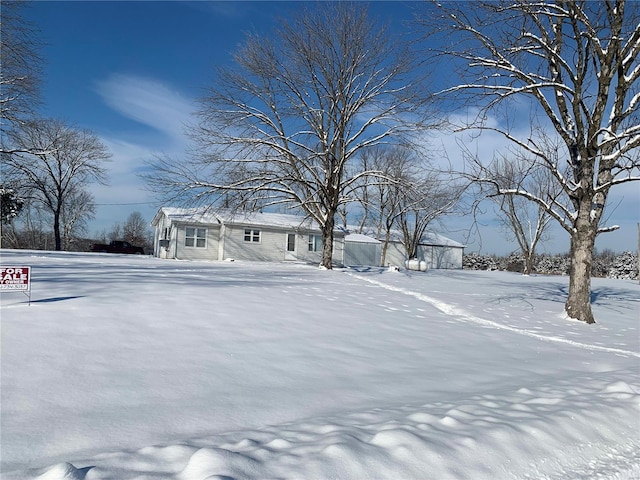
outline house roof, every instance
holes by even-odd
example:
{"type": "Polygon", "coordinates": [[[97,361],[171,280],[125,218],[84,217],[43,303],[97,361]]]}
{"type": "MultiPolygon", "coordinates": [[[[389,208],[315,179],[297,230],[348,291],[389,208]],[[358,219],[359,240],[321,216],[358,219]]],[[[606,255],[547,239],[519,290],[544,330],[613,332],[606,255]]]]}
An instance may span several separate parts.
{"type": "Polygon", "coordinates": [[[433,232],[425,232],[420,240],[420,244],[424,245],[441,246],[445,246],[463,248],[465,247],[465,245],[437,233],[433,232]]]}
{"type": "Polygon", "coordinates": [[[360,243],[364,243],[378,244],[382,243],[378,240],[372,237],[362,234],[350,234],[345,236],[345,241],[347,242],[360,243]]]}
{"type": "MultiPolygon", "coordinates": [[[[319,225],[314,220],[303,216],[290,214],[263,212],[255,212],[235,211],[227,209],[162,207],[158,212],[152,221],[152,225],[156,225],[159,221],[162,215],[168,217],[171,221],[187,223],[208,224],[228,224],[252,226],[284,228],[295,230],[300,229],[316,231],[320,231],[319,225]]],[[[342,230],[336,229],[337,232],[342,233],[342,230]]]]}
{"type": "MultiPolygon", "coordinates": [[[[163,215],[167,217],[174,222],[216,225],[221,224],[280,228],[294,230],[300,229],[312,231],[320,231],[319,225],[312,219],[299,215],[279,213],[235,211],[228,209],[216,209],[203,207],[195,208],[161,207],[150,224],[157,225],[163,215]]],[[[336,226],[335,233],[346,234],[346,240],[355,243],[374,243],[385,240],[381,237],[377,238],[374,232],[366,231],[362,234],[348,233],[359,231],[358,227],[349,226],[346,230],[340,226],[336,226]]],[[[460,248],[464,248],[465,245],[434,232],[425,232],[420,240],[420,245],[445,246],[460,248]]],[[[402,233],[396,230],[392,230],[390,240],[394,242],[402,242],[402,233]]]]}
{"type": "Polygon", "coordinates": [[[298,215],[266,212],[235,212],[228,210],[217,210],[217,215],[220,219],[222,223],[233,224],[260,225],[261,226],[280,227],[294,229],[304,228],[302,229],[320,230],[318,223],[307,217],[298,215]]]}
{"type": "MultiPolygon", "coordinates": [[[[464,248],[465,245],[439,234],[434,232],[427,231],[422,236],[419,243],[420,245],[437,246],[443,246],[459,248],[464,248]]],[[[404,240],[401,232],[397,230],[392,230],[390,233],[390,242],[401,242],[404,240]]],[[[378,236],[375,232],[369,231],[365,231],[363,232],[366,236],[376,238],[381,241],[385,240],[384,236],[378,236]]],[[[351,231],[357,230],[358,229],[352,226],[351,231]]]]}
{"type": "Polygon", "coordinates": [[[219,224],[220,222],[212,211],[202,208],[187,208],[165,207],[161,207],[154,217],[151,223],[153,225],[157,225],[161,218],[164,216],[168,217],[172,221],[189,223],[210,224],[219,224]]]}

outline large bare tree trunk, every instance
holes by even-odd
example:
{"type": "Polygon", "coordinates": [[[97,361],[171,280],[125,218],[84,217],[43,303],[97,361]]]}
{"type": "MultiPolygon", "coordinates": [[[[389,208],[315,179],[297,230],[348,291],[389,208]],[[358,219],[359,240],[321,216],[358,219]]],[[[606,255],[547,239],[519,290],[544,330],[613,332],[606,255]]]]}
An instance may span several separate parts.
{"type": "Polygon", "coordinates": [[[575,223],[576,228],[571,238],[571,255],[570,278],[568,297],[565,306],[566,311],[569,317],[591,324],[595,322],[591,307],[591,275],[593,254],[598,225],[589,220],[590,209],[582,207],[575,223]]]}
{"type": "Polygon", "coordinates": [[[55,246],[55,251],[61,251],[62,249],[61,233],[60,224],[60,215],[59,210],[54,213],[54,221],[53,226],[55,246]]]}
{"type": "Polygon", "coordinates": [[[334,240],[333,235],[335,220],[333,214],[330,214],[322,227],[322,237],[323,242],[322,253],[322,257],[320,267],[328,269],[332,269],[333,267],[332,257],[333,251],[333,242],[334,240]]]}
{"type": "Polygon", "coordinates": [[[387,232],[385,239],[382,246],[381,262],[381,266],[385,266],[387,253],[390,240],[389,237],[389,233],[387,232]]]}
{"type": "Polygon", "coordinates": [[[529,251],[525,251],[524,254],[524,260],[523,275],[531,275],[533,272],[533,262],[534,258],[533,256],[533,252],[529,251]]]}

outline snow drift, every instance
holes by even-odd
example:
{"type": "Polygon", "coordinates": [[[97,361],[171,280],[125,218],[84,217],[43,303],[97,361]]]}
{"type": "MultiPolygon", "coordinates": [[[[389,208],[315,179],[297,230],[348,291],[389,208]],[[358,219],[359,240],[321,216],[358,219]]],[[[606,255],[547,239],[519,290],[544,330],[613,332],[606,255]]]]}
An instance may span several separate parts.
{"type": "Polygon", "coordinates": [[[640,339],[639,332],[640,286],[629,280],[593,279],[593,307],[598,323],[590,326],[566,319],[562,313],[567,277],[522,276],[503,272],[429,271],[425,273],[376,269],[322,271],[305,265],[162,261],[155,258],[4,250],[2,265],[32,265],[32,306],[23,295],[2,293],[2,479],[172,479],[177,480],[232,479],[550,479],[577,478],[627,479],[640,477],[640,339]]]}

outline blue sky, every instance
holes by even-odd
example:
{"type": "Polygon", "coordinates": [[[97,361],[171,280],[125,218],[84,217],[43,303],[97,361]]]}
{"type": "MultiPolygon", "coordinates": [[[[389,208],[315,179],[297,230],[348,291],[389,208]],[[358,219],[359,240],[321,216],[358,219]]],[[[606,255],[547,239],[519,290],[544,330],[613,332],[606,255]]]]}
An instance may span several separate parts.
{"type": "MultiPolygon", "coordinates": [[[[183,127],[195,108],[194,101],[212,81],[215,66],[230,63],[232,52],[242,43],[245,32],[252,31],[269,34],[278,18],[289,16],[301,7],[299,2],[253,2],[87,1],[39,1],[30,3],[24,15],[40,28],[42,39],[46,44],[42,52],[46,60],[43,82],[43,115],[63,119],[73,125],[93,130],[111,150],[113,157],[109,165],[110,182],[108,186],[93,185],[91,190],[98,205],[96,219],[89,225],[91,234],[125,221],[131,212],[139,210],[149,222],[157,210],[156,198],[148,192],[138,174],[155,153],[181,156],[187,143],[183,127]]],[[[621,190],[612,200],[612,206],[620,202],[610,221],[621,226],[622,230],[599,237],[598,248],[610,248],[617,251],[634,250],[637,246],[640,197],[639,187],[632,185],[621,190]]],[[[445,234],[458,241],[469,244],[469,250],[501,254],[516,250],[516,245],[505,241],[503,233],[497,227],[489,205],[489,213],[482,219],[481,237],[466,238],[464,231],[472,224],[472,218],[444,220],[445,234]]],[[[412,14],[414,5],[410,2],[372,2],[370,12],[399,29],[412,14]]],[[[567,252],[569,247],[568,235],[556,228],[551,240],[540,248],[550,252],[567,252]]],[[[453,145],[445,138],[442,143],[453,145]]]]}

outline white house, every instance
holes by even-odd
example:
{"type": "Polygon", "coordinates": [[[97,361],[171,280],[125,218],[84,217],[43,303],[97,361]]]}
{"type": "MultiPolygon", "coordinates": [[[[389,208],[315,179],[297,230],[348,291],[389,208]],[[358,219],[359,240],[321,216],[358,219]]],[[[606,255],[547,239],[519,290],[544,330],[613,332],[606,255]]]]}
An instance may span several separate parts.
{"type": "MultiPolygon", "coordinates": [[[[163,207],[157,212],[151,223],[154,228],[154,256],[162,258],[200,260],[212,260],[283,261],[297,261],[320,264],[322,252],[322,240],[320,228],[316,222],[302,216],[287,214],[248,212],[236,212],[221,209],[189,208],[175,208],[163,207]]],[[[334,233],[333,260],[335,264],[342,265],[344,260],[344,232],[337,229],[334,233]]]]}
{"type": "MultiPolygon", "coordinates": [[[[162,207],[151,221],[154,228],[154,256],[161,258],[193,260],[237,260],[278,262],[283,261],[295,261],[320,264],[322,249],[321,231],[317,223],[303,216],[277,213],[241,212],[221,209],[162,207]]],[[[381,266],[382,242],[369,235],[352,234],[338,227],[334,231],[333,261],[335,265],[358,265],[381,266]]],[[[426,233],[418,248],[418,259],[425,262],[427,268],[462,268],[463,245],[437,234],[426,233]]],[[[398,233],[394,232],[387,250],[384,265],[404,266],[407,259],[398,233]]]]}

